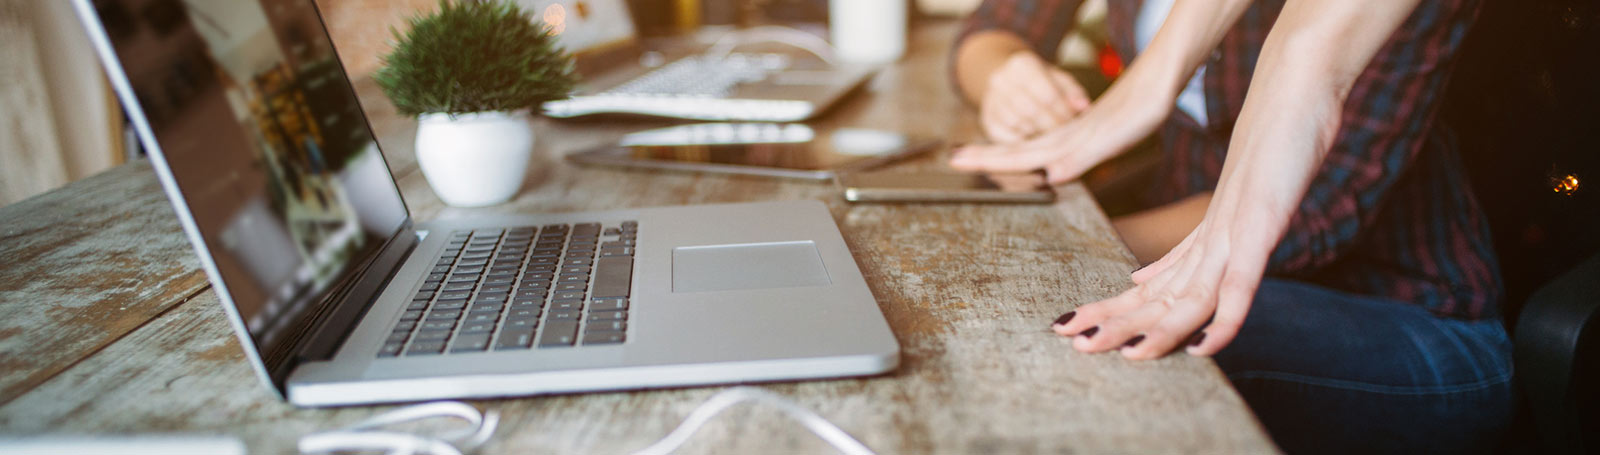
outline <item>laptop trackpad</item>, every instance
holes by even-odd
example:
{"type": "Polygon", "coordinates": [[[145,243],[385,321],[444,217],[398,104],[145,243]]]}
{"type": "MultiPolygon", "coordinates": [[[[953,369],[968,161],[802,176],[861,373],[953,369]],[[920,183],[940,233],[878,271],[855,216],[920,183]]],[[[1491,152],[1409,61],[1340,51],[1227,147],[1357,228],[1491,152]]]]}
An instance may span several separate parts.
{"type": "Polygon", "coordinates": [[[832,284],[813,241],[796,241],[773,243],[680,247],[673,249],[672,277],[674,292],[694,292],[818,286],[832,284]]]}

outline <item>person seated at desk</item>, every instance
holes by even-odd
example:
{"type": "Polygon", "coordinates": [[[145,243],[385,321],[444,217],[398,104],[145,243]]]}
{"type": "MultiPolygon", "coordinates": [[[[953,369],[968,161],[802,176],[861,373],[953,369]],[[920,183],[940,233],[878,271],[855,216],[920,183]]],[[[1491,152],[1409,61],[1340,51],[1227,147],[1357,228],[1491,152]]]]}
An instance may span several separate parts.
{"type": "Polygon", "coordinates": [[[1072,77],[1040,58],[1054,53],[1075,18],[1078,0],[986,0],[969,19],[952,55],[957,88],[979,108],[983,129],[994,143],[962,148],[950,160],[959,169],[993,171],[1044,170],[1053,184],[1069,181],[1154,133],[1164,149],[1163,178],[1149,189],[1149,209],[1116,219],[1115,227],[1145,267],[1133,273],[1134,289],[1063,315],[1051,326],[1085,353],[1114,350],[1134,360],[1159,357],[1181,346],[1193,355],[1212,355],[1279,444],[1289,452],[1491,451],[1510,419],[1512,404],[1510,343],[1497,311],[1502,287],[1485,220],[1466,183],[1450,131],[1436,114],[1458,49],[1480,6],[1477,0],[1220,0],[1216,1],[1108,0],[1107,29],[1120,56],[1137,56],[1104,94],[1092,103],[1072,77]]]}

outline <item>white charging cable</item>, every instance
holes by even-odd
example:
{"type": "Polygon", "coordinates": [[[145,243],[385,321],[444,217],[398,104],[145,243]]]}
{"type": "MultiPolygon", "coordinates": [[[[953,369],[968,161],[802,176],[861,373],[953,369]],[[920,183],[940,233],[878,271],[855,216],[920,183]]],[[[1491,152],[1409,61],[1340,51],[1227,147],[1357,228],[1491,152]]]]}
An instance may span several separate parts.
{"type": "MultiPolygon", "coordinates": [[[[462,455],[463,451],[479,447],[491,437],[498,423],[498,413],[493,410],[481,413],[475,408],[462,402],[444,401],[408,406],[374,416],[344,429],[307,435],[299,440],[298,449],[303,454],[319,454],[335,452],[382,452],[388,455],[462,455]],[[431,437],[402,432],[378,430],[379,427],[436,417],[453,417],[468,421],[470,427],[431,437]]],[[[737,387],[718,393],[694,409],[677,428],[656,443],[637,451],[632,455],[667,455],[679,448],[710,420],[731,406],[744,402],[753,402],[772,406],[787,416],[798,421],[810,431],[846,455],[876,455],[871,450],[834,424],[808,409],[764,389],[753,387],[737,387]]]]}
{"type": "Polygon", "coordinates": [[[481,413],[475,408],[462,402],[442,401],[404,407],[374,416],[344,429],[307,435],[299,440],[298,449],[303,454],[312,454],[336,452],[371,452],[382,451],[389,455],[462,455],[462,450],[471,450],[481,445],[491,437],[498,424],[499,416],[494,410],[481,413]],[[378,430],[379,427],[437,417],[452,417],[468,421],[469,427],[434,436],[425,436],[402,432],[378,430]]]}
{"type": "Polygon", "coordinates": [[[749,401],[772,406],[783,412],[787,416],[800,422],[809,430],[846,455],[876,455],[871,450],[838,427],[810,410],[764,389],[753,387],[737,387],[718,393],[700,405],[675,429],[656,443],[633,453],[633,455],[667,455],[681,446],[708,421],[724,410],[738,403],[749,401]]]}

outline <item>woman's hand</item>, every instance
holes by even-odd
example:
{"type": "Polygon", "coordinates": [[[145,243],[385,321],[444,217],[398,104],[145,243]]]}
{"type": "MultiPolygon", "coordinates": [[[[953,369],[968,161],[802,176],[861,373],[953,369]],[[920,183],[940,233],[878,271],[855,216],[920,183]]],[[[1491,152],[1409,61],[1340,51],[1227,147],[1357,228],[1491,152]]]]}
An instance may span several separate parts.
{"type": "Polygon", "coordinates": [[[1371,0],[1340,2],[1289,0],[1269,34],[1233,135],[1216,191],[1199,226],[1173,250],[1151,265],[1134,273],[1135,287],[1113,298],[1082,306],[1070,317],[1064,315],[1052,327],[1058,334],[1075,337],[1073,347],[1089,353],[1119,348],[1128,359],[1148,359],[1162,356],[1187,340],[1189,354],[1212,355],[1231,343],[1249,310],[1271,254],[1337,136],[1343,107],[1353,82],[1387,38],[1414,9],[1418,0],[1371,0]]]}
{"type": "Polygon", "coordinates": [[[1016,143],[1067,122],[1089,106],[1090,100],[1082,86],[1068,74],[1044,61],[1031,51],[1018,51],[1011,54],[1000,67],[989,75],[980,107],[981,125],[990,140],[999,143],[1016,143]]]}
{"type": "MultiPolygon", "coordinates": [[[[973,145],[956,150],[949,165],[959,170],[989,172],[1021,172],[1044,169],[1050,183],[1057,184],[1073,180],[1094,166],[1122,152],[1150,134],[1171,111],[1176,94],[1171,84],[1158,78],[1148,77],[1130,70],[1086,111],[1065,123],[1024,142],[1001,142],[993,145],[973,145]]],[[[991,95],[985,99],[985,125],[988,125],[988,102],[999,96],[991,95]]]]}

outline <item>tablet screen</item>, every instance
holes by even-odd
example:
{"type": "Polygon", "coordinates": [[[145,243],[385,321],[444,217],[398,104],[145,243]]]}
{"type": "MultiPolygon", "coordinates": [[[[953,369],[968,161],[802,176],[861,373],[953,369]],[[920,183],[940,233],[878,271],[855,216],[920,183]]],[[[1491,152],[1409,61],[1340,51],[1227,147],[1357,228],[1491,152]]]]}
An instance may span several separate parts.
{"type": "Polygon", "coordinates": [[[906,153],[916,145],[904,135],[892,132],[849,128],[820,132],[808,126],[798,124],[745,123],[715,123],[676,126],[628,134],[610,152],[634,160],[805,170],[822,170],[842,168],[864,160],[874,160],[906,153]]]}

